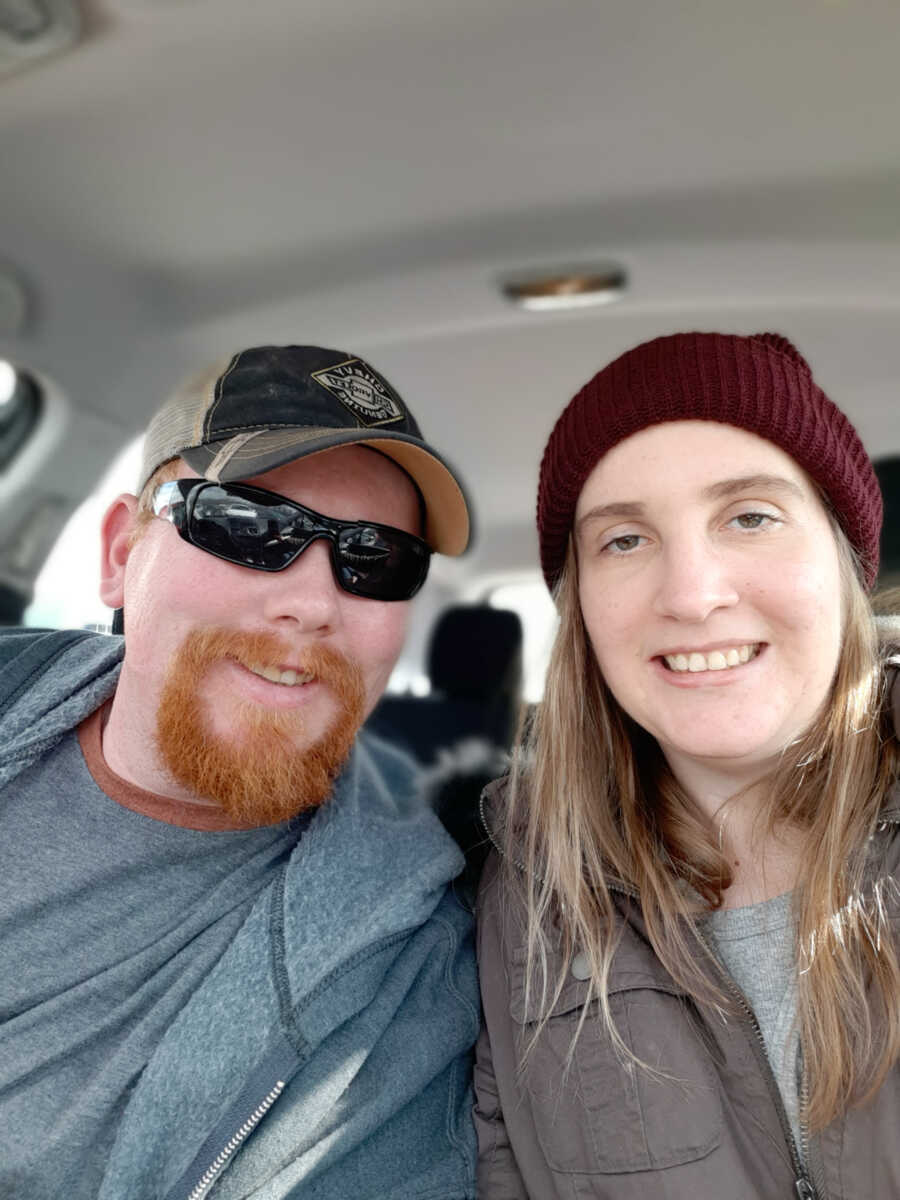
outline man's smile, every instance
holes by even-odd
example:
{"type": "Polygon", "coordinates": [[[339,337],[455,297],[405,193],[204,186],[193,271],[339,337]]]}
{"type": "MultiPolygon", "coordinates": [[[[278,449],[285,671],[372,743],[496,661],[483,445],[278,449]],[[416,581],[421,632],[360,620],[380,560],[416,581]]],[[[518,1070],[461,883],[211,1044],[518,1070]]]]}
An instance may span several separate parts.
{"type": "Polygon", "coordinates": [[[271,682],[290,687],[307,684],[315,679],[315,675],[311,672],[288,668],[281,668],[263,665],[256,663],[245,664],[251,672],[271,682]]]}

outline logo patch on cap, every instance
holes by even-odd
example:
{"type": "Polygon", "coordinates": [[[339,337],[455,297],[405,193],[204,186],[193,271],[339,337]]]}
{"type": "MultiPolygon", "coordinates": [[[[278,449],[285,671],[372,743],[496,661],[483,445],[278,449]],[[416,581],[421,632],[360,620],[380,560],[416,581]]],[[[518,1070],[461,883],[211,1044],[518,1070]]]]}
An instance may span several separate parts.
{"type": "Polygon", "coordinates": [[[361,360],[352,359],[332,367],[313,372],[311,377],[323,386],[354,414],[363,425],[368,426],[384,424],[403,419],[404,414],[393,391],[387,381],[361,360]]]}

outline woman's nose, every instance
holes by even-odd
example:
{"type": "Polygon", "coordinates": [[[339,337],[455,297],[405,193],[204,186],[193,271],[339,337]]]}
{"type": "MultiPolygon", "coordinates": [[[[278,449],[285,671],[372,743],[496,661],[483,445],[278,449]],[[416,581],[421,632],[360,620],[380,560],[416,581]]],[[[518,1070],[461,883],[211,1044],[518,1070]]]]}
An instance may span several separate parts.
{"type": "Polygon", "coordinates": [[[702,623],[715,609],[734,606],[739,601],[739,593],[733,579],[733,573],[725,557],[704,539],[680,539],[666,548],[660,560],[660,577],[655,600],[655,608],[658,613],[684,622],[702,623]]]}

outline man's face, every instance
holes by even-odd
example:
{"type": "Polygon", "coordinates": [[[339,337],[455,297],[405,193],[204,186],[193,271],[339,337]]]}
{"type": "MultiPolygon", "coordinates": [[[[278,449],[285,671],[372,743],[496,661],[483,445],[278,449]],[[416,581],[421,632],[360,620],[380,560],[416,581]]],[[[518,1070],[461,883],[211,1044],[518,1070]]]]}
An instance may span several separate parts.
{"type": "MultiPolygon", "coordinates": [[[[328,753],[345,755],[358,726],[381,696],[404,640],[408,603],[366,600],[343,591],[334,580],[327,541],[315,540],[287,569],[273,574],[228,563],[184,542],[170,522],[153,518],[129,551],[121,569],[126,623],[126,655],[117,696],[130,710],[128,725],[144,737],[151,713],[158,745],[169,772],[189,790],[204,794],[191,770],[169,760],[183,751],[170,745],[184,739],[183,729],[195,724],[189,757],[206,754],[211,744],[226,754],[212,778],[225,779],[256,755],[262,768],[275,756],[291,761],[312,757],[339,731],[338,746],[328,753]]],[[[369,520],[419,534],[419,501],[410,480],[388,458],[353,445],[311,456],[246,481],[279,493],[330,517],[369,520]]],[[[284,818],[288,798],[264,812],[267,820],[284,818]]],[[[249,784],[249,791],[271,790],[277,785],[269,778],[249,784]]],[[[294,806],[294,810],[322,800],[319,796],[294,806]]],[[[323,776],[326,790],[336,766],[323,776]]],[[[107,604],[117,598],[107,586],[107,604]]],[[[229,807],[219,794],[208,797],[229,807]]],[[[195,476],[186,466],[179,477],[195,476]]]]}

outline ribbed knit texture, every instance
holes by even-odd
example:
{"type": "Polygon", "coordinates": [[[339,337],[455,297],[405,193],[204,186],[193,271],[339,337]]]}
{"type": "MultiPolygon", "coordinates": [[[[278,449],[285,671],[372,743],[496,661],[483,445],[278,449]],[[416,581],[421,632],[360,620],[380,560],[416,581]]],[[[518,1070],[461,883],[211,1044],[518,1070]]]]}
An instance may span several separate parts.
{"type": "Polygon", "coordinates": [[[823,488],[862,564],[866,585],[871,588],[877,576],[882,508],[881,492],[871,463],[855,428],[814,382],[808,363],[786,338],[770,332],[747,337],[696,332],[660,337],[631,349],[597,373],[572,400],[558,420],[545,449],[540,471],[537,512],[542,571],[551,590],[562,570],[578,497],[597,461],[615,445],[644,428],[663,422],[694,419],[720,421],[758,434],[782,448],[823,488]]]}

